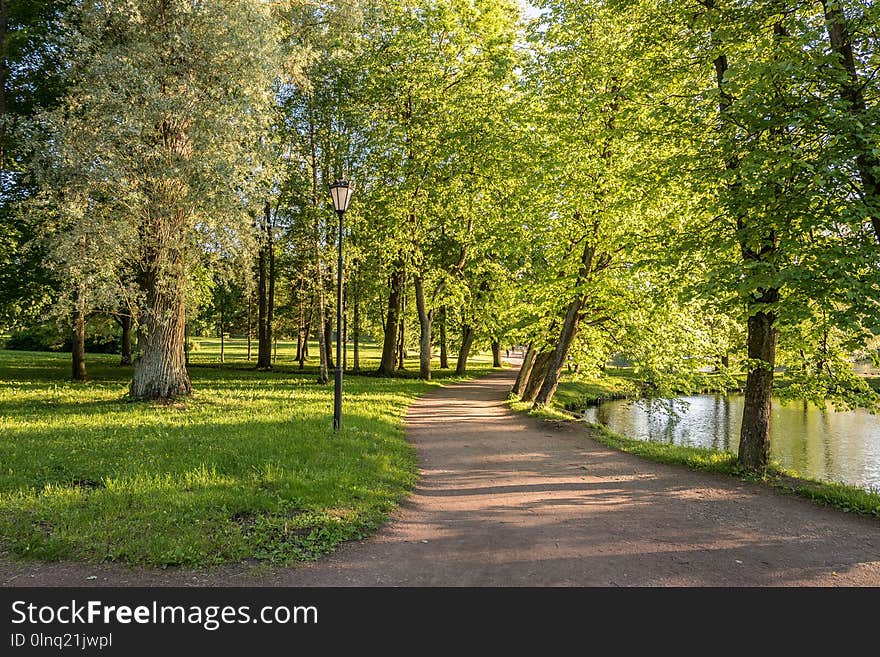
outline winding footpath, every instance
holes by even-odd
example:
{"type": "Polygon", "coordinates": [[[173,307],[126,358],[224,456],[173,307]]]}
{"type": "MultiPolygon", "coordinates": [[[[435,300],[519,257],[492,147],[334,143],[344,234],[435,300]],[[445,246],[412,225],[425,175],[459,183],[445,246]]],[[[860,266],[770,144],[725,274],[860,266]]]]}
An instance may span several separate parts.
{"type": "Polygon", "coordinates": [[[88,566],[80,564],[0,564],[2,585],[213,585],[352,586],[611,586],[620,585],[665,586],[847,585],[880,586],[880,520],[849,515],[755,484],[651,462],[604,447],[590,439],[587,427],[539,420],[512,413],[504,403],[516,372],[510,370],[434,391],[412,405],[407,420],[408,436],[419,451],[422,475],[414,493],[374,538],[348,544],[318,564],[260,572],[239,566],[211,571],[135,571],[116,566],[88,566]]]}

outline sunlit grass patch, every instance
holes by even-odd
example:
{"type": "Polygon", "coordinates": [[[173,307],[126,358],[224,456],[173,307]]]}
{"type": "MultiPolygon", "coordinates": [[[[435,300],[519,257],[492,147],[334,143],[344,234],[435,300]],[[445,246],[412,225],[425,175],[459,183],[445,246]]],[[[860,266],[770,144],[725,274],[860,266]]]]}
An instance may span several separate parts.
{"type": "MultiPolygon", "coordinates": [[[[292,364],[280,364],[274,372],[257,373],[241,362],[229,368],[191,366],[194,396],[174,405],[129,402],[126,395],[131,369],[117,366],[113,356],[89,355],[89,384],[68,382],[69,355],[0,351],[0,549],[14,556],[44,559],[79,559],[159,566],[175,565],[200,566],[249,559],[288,563],[319,558],[343,541],[371,534],[414,484],[418,473],[415,453],[403,436],[406,408],[419,395],[453,376],[438,371],[438,382],[345,375],[343,430],[332,432],[332,386],[316,385],[314,368],[302,370],[292,364]]],[[[474,373],[491,369],[484,363],[474,373]]]]}

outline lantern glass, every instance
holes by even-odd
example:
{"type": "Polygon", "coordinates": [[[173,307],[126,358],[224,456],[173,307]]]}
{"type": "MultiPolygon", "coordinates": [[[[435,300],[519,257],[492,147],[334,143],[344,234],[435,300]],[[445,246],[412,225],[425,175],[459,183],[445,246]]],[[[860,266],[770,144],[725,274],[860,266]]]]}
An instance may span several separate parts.
{"type": "Polygon", "coordinates": [[[337,212],[343,212],[347,211],[353,190],[353,185],[345,180],[336,180],[330,187],[330,192],[334,207],[337,212]]]}

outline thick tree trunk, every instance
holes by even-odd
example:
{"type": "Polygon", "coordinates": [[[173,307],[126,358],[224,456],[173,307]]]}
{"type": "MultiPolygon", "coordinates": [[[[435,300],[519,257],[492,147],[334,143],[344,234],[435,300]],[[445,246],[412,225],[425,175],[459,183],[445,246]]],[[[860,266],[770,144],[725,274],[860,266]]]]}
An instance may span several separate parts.
{"type": "Polygon", "coordinates": [[[132,316],[126,313],[119,316],[119,320],[121,327],[121,352],[120,365],[131,365],[132,361],[132,316]]]}
{"type": "Polygon", "coordinates": [[[500,343],[494,339],[491,343],[491,347],[493,358],[493,367],[497,367],[499,368],[502,366],[500,352],[500,343]]]}
{"type": "Polygon", "coordinates": [[[522,364],[517,376],[516,381],[510,393],[516,396],[520,396],[525,383],[528,379],[533,365],[536,353],[532,342],[530,342],[523,358],[522,364]]]}
{"type": "Polygon", "coordinates": [[[384,335],[383,347],[380,364],[378,371],[379,375],[392,377],[396,375],[396,366],[398,329],[401,307],[401,296],[403,285],[404,272],[401,268],[392,273],[384,335]]]}
{"type": "Polygon", "coordinates": [[[190,361],[190,348],[189,331],[188,322],[184,319],[184,342],[183,346],[184,356],[184,362],[186,367],[188,368],[190,361]]]}
{"type": "Polygon", "coordinates": [[[426,308],[423,285],[422,280],[420,276],[414,276],[414,283],[416,303],[420,327],[420,335],[419,358],[420,365],[419,378],[425,380],[431,380],[431,353],[432,349],[431,338],[432,326],[434,311],[426,308]]]}
{"type": "MultiPolygon", "coordinates": [[[[758,312],[748,318],[748,350],[749,366],[745,392],[744,409],[738,453],[739,463],[744,467],[758,471],[765,470],[769,460],[771,406],[777,336],[774,313],[758,312]]],[[[764,293],[764,298],[769,300],[778,297],[776,290],[770,290],[764,293]]]]}
{"type": "Polygon", "coordinates": [[[528,377],[523,385],[523,391],[521,395],[521,400],[527,402],[534,402],[544,382],[553,360],[555,349],[549,349],[536,355],[535,359],[528,377]]]}
{"type": "MultiPolygon", "coordinates": [[[[822,3],[831,47],[838,56],[838,62],[846,74],[840,83],[839,94],[849,105],[849,111],[857,125],[871,123],[867,116],[868,108],[864,92],[866,84],[860,77],[851,34],[840,2],[830,2],[823,0],[822,3]]],[[[877,153],[875,140],[867,136],[869,132],[861,130],[851,136],[855,153],[855,158],[862,185],[862,198],[867,207],[876,238],[880,242],[880,158],[877,153]]]]}
{"type": "MultiPolygon", "coordinates": [[[[569,305],[556,347],[552,352],[552,358],[544,376],[544,380],[535,399],[535,406],[539,407],[549,405],[558,386],[560,375],[578,331],[586,296],[580,290],[584,282],[588,280],[593,272],[596,253],[595,247],[591,245],[590,240],[585,240],[578,277],[575,285],[576,295],[569,305]]],[[[605,268],[610,261],[610,257],[601,258],[597,268],[605,268]]]]}
{"type": "Polygon", "coordinates": [[[440,369],[449,369],[448,356],[447,327],[447,315],[446,306],[442,306],[440,312],[439,323],[440,345],[440,369]]]}
{"type": "Polygon", "coordinates": [[[264,214],[262,228],[266,233],[259,251],[258,270],[258,342],[257,369],[268,370],[272,368],[271,357],[272,338],[271,334],[270,299],[271,263],[269,239],[270,231],[268,227],[270,207],[267,201],[264,208],[264,214]]]}
{"type": "Polygon", "coordinates": [[[79,285],[73,300],[72,325],[72,346],[71,350],[72,360],[72,380],[78,382],[83,382],[87,381],[87,377],[85,357],[85,304],[84,291],[83,287],[79,285]]]}
{"type": "Polygon", "coordinates": [[[579,294],[577,299],[573,300],[569,305],[558,342],[552,352],[552,356],[544,374],[544,380],[535,398],[534,403],[536,407],[545,406],[551,402],[559,383],[559,378],[571,347],[578,330],[580,319],[580,313],[583,303],[583,298],[579,294]]]}
{"type": "Polygon", "coordinates": [[[184,362],[184,352],[183,348],[185,328],[184,288],[182,272],[174,280],[158,281],[155,269],[142,276],[141,286],[145,294],[145,305],[140,314],[141,318],[139,337],[140,356],[135,363],[133,379],[129,392],[133,398],[149,400],[167,400],[191,394],[191,384],[184,362]]]}
{"type": "Polygon", "coordinates": [[[458,375],[463,375],[466,373],[468,357],[475,337],[475,332],[470,325],[464,325],[462,331],[462,342],[457,359],[457,364],[455,372],[458,375]]]}

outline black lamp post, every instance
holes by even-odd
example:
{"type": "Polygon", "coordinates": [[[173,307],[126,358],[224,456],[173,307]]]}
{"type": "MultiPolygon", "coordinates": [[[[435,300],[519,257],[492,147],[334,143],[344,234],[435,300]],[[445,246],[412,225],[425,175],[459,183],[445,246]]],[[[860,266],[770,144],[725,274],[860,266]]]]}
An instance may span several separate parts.
{"type": "Polygon", "coordinates": [[[342,333],[343,321],[343,238],[344,214],[348,208],[353,190],[353,186],[349,181],[337,180],[330,185],[330,192],[335,210],[338,216],[338,253],[337,276],[337,328],[336,361],[334,400],[334,414],[333,427],[335,432],[341,428],[342,404],[342,382],[344,365],[342,361],[342,341],[344,337],[342,333]]]}

